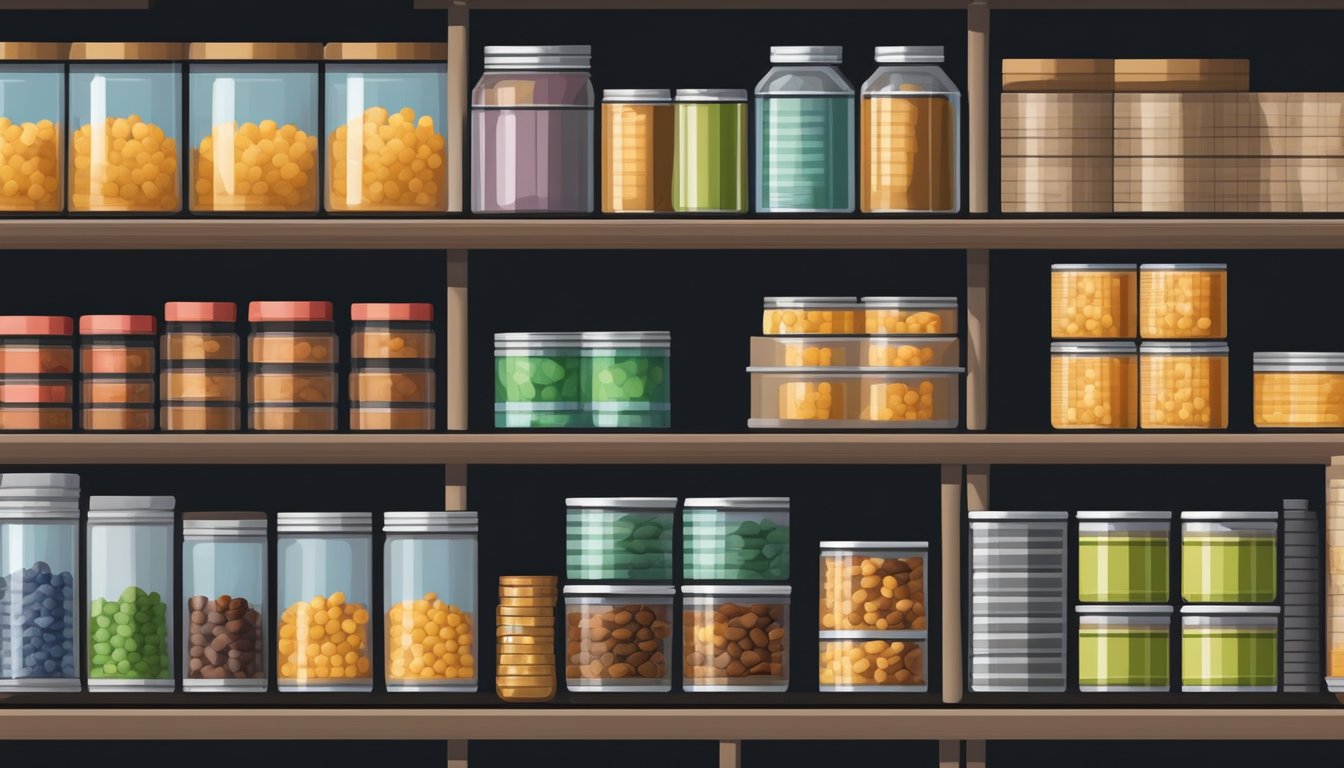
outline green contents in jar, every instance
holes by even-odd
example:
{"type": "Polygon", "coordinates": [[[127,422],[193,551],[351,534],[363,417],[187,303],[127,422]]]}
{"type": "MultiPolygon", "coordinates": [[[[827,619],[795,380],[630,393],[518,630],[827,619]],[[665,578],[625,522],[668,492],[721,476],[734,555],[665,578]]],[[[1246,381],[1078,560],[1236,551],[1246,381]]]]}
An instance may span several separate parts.
{"type": "Polygon", "coordinates": [[[783,581],[789,578],[789,525],[781,525],[770,519],[746,520],[727,519],[719,512],[687,509],[684,513],[684,577],[690,579],[718,579],[783,581]]]}
{"type": "Polygon", "coordinates": [[[1168,627],[1082,624],[1079,633],[1079,684],[1081,688],[1109,690],[1128,688],[1160,689],[1166,690],[1170,687],[1169,668],[1169,648],[1170,632],[1168,627]]]}
{"type": "Polygon", "coordinates": [[[670,514],[652,515],[625,514],[618,516],[608,512],[580,510],[571,510],[567,522],[567,576],[572,579],[596,580],[601,579],[667,580],[672,578],[672,520],[670,514]]]}
{"type": "Polygon", "coordinates": [[[495,391],[496,413],[495,426],[500,427],[577,427],[586,425],[580,390],[580,358],[576,355],[497,355],[496,360],[496,382],[495,391]]]}
{"type": "Polygon", "coordinates": [[[600,427],[670,427],[670,408],[668,359],[663,349],[656,354],[617,351],[599,352],[588,358],[590,391],[594,425],[600,427]]]}
{"type": "MultiPolygon", "coordinates": [[[[741,92],[740,101],[717,100],[711,101],[684,101],[680,95],[675,107],[675,137],[672,205],[676,212],[725,212],[741,213],[747,210],[746,166],[747,134],[745,92],[741,92]]],[[[714,99],[733,97],[715,95],[714,99]]]]}
{"type": "Polygon", "coordinates": [[[95,599],[91,602],[89,618],[89,678],[94,679],[172,679],[173,673],[169,659],[167,632],[167,607],[158,592],[147,593],[138,587],[127,587],[116,600],[95,599]]]}
{"type": "Polygon", "coordinates": [[[1086,535],[1079,533],[1079,600],[1086,603],[1163,603],[1169,599],[1169,539],[1164,536],[1130,535],[1120,534],[1086,535]]]}
{"type": "Polygon", "coordinates": [[[1277,558],[1275,537],[1238,534],[1212,535],[1186,532],[1182,538],[1182,596],[1189,603],[1266,603],[1275,600],[1277,592],[1277,558]]]}
{"type": "Polygon", "coordinates": [[[1189,687],[1253,687],[1272,688],[1277,686],[1277,651],[1278,641],[1276,629],[1220,626],[1187,626],[1183,629],[1182,650],[1182,684],[1189,687]]]}

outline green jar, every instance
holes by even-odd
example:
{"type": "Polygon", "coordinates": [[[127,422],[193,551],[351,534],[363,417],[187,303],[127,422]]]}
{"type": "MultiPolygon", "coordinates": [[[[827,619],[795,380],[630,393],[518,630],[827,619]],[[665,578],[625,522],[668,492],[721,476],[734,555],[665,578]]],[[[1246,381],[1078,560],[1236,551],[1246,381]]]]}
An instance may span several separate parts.
{"type": "Polygon", "coordinates": [[[662,331],[624,332],[583,333],[582,338],[582,386],[592,426],[606,428],[667,428],[671,426],[670,383],[670,333],[662,331]]]}
{"type": "Polygon", "coordinates": [[[675,139],[672,204],[675,211],[686,213],[746,213],[747,206],[747,92],[741,89],[680,89],[675,94],[675,139]]]}
{"type": "Polygon", "coordinates": [[[1085,603],[1166,603],[1170,595],[1170,511],[1079,511],[1078,535],[1079,601],[1085,603]]]}
{"type": "Polygon", "coordinates": [[[687,498],[683,508],[683,578],[691,580],[788,581],[790,554],[789,498],[784,497],[737,497],[733,498],[687,498]]]}
{"type": "Polygon", "coordinates": [[[1133,605],[1078,606],[1079,622],[1079,689],[1083,692],[1166,692],[1170,690],[1170,639],[1172,607],[1168,605],[1133,605]]]}
{"type": "Polygon", "coordinates": [[[1278,687],[1279,608],[1275,606],[1183,606],[1182,612],[1182,692],[1276,692],[1278,687]]]}
{"type": "Polygon", "coordinates": [[[582,335],[577,333],[501,333],[495,335],[495,426],[503,428],[572,428],[591,426],[591,421],[582,394],[582,335]]]}
{"type": "Polygon", "coordinates": [[[1182,512],[1182,596],[1187,603],[1270,603],[1277,598],[1278,563],[1277,556],[1278,513],[1273,511],[1255,512],[1200,512],[1182,512]]]}
{"type": "Polygon", "coordinates": [[[566,498],[566,575],[570,580],[616,580],[671,581],[673,572],[673,533],[676,498],[618,497],[614,498],[566,498]]]}

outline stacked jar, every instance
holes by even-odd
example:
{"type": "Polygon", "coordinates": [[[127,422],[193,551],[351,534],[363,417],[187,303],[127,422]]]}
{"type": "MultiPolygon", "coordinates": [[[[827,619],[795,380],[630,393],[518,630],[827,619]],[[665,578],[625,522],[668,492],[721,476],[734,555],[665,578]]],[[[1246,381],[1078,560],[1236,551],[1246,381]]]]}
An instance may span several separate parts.
{"type": "Polygon", "coordinates": [[[1140,427],[1147,429],[1226,429],[1228,425],[1228,372],[1227,315],[1227,264],[1144,264],[1139,267],[1140,332],[1144,340],[1140,347],[1140,427]]]}
{"type": "Polygon", "coordinates": [[[65,63],[67,46],[55,43],[0,42],[0,213],[59,213],[63,208],[63,202],[65,106],[65,63]]]}
{"type": "Polygon", "coordinates": [[[236,305],[230,302],[167,302],[165,306],[166,329],[159,352],[162,364],[160,422],[163,429],[171,431],[233,431],[241,428],[241,385],[239,339],[235,329],[236,305]]]}
{"type": "Polygon", "coordinates": [[[819,687],[822,692],[882,691],[887,692],[927,692],[928,619],[926,611],[928,542],[878,542],[824,541],[820,543],[819,687]]]}
{"type": "Polygon", "coordinates": [[[331,431],[337,429],[337,363],[339,357],[331,303],[324,301],[256,301],[249,304],[249,319],[253,327],[248,340],[249,384],[249,425],[252,430],[273,431],[331,431]]]}
{"type": "Polygon", "coordinates": [[[1051,266],[1051,324],[1054,341],[1051,345],[1051,425],[1057,429],[1135,429],[1138,424],[1138,351],[1133,340],[1137,331],[1137,276],[1135,264],[1071,263],[1051,266]]]}
{"type": "Polygon", "coordinates": [[[350,429],[355,430],[431,431],[435,425],[435,371],[436,339],[433,327],[433,308],[432,304],[354,304],[351,308],[352,319],[350,393],[351,404],[350,429]]]}
{"type": "Polygon", "coordinates": [[[0,316],[0,430],[60,431],[72,429],[74,424],[74,322],[70,317],[50,316],[0,316]]]}
{"type": "Polygon", "coordinates": [[[183,649],[183,690],[189,692],[230,692],[263,693],[268,687],[267,623],[269,586],[267,520],[265,513],[249,512],[184,513],[182,523],[183,649]]]}
{"type": "Polygon", "coordinates": [[[156,427],[156,317],[148,315],[87,315],[80,317],[81,428],[87,430],[128,431],[150,431],[156,427]]]}

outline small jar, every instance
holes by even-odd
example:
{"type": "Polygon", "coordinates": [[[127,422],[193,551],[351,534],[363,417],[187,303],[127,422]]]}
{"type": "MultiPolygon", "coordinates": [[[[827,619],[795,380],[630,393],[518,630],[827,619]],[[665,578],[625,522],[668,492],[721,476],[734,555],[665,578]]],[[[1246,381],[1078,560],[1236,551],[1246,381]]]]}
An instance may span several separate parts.
{"type": "Polygon", "coordinates": [[[785,692],[789,684],[789,631],[788,616],[791,590],[789,586],[689,586],[683,587],[683,691],[688,692],[731,692],[754,693],[785,692]]]}
{"type": "Polygon", "coordinates": [[[184,593],[183,630],[183,691],[192,692],[265,693],[268,687],[267,644],[268,589],[269,585],[267,515],[255,512],[200,512],[182,514],[182,588],[184,593]]]}
{"type": "Polygon", "coordinates": [[[89,500],[87,540],[90,603],[88,619],[88,683],[90,692],[173,692],[175,684],[173,621],[175,561],[174,511],[175,499],[170,496],[92,496],[89,500]]]}
{"type": "Polygon", "coordinates": [[[1278,691],[1280,607],[1276,606],[1183,606],[1181,610],[1182,626],[1182,692],[1198,692],[1273,693],[1278,691]]]}
{"type": "Polygon", "coordinates": [[[662,331],[641,332],[588,332],[582,334],[583,355],[581,372],[587,395],[587,406],[591,414],[592,426],[603,428],[669,428],[671,423],[670,380],[670,332],[662,331]]]}
{"type": "Polygon", "coordinates": [[[863,339],[862,346],[865,352],[862,357],[864,366],[882,368],[931,367],[957,367],[960,361],[958,336],[938,336],[918,335],[914,336],[879,336],[863,339]]]}
{"type": "Polygon", "coordinates": [[[765,297],[762,319],[762,329],[764,335],[850,335],[858,333],[863,321],[863,308],[855,297],[765,297]]]}
{"type": "Polygon", "coordinates": [[[628,580],[671,581],[673,571],[673,530],[677,498],[619,497],[615,498],[566,498],[566,578],[577,580],[628,580]]]}
{"type": "Polygon", "coordinates": [[[732,498],[689,498],[685,500],[682,515],[683,547],[683,578],[689,580],[788,581],[790,560],[790,500],[786,497],[736,497],[732,498]]]}
{"type": "Polygon", "coordinates": [[[495,338],[495,427],[500,428],[578,428],[592,425],[590,410],[582,395],[583,342],[581,333],[496,333],[495,338]]]}
{"type": "Polygon", "coordinates": [[[1162,693],[1170,691],[1170,637],[1173,607],[1167,605],[1143,605],[1133,606],[1100,605],[1076,607],[1079,617],[1078,643],[1080,692],[1127,693],[1162,693]]]}
{"type": "Polygon", "coordinates": [[[808,212],[851,213],[855,205],[854,177],[855,169],[855,90],[839,70],[843,49],[838,46],[771,46],[770,53],[772,68],[755,88],[755,137],[756,209],[761,212],[808,212]]]}
{"type": "Polygon", "coordinates": [[[0,213],[58,213],[63,209],[64,143],[62,133],[65,129],[65,63],[67,46],[55,43],[0,42],[0,155],[6,163],[0,169],[0,213]]]}
{"type": "Polygon", "coordinates": [[[337,429],[337,365],[339,356],[331,303],[324,301],[258,301],[249,303],[249,321],[254,325],[248,339],[249,383],[249,425],[251,429],[265,431],[331,431],[337,429]]]}
{"type": "Polygon", "coordinates": [[[388,692],[476,691],[478,676],[478,615],[476,607],[478,568],[477,559],[479,522],[477,512],[387,512],[384,516],[384,607],[386,611],[386,683],[388,692]]]}
{"type": "Polygon", "coordinates": [[[918,693],[927,691],[927,639],[842,638],[820,640],[818,676],[819,692],[873,692],[918,693]]]}
{"type": "Polygon", "coordinates": [[[1170,559],[1171,513],[1167,511],[1078,511],[1078,563],[1079,601],[1085,603],[1165,603],[1170,597],[1170,559]]]}
{"type": "Polygon", "coordinates": [[[235,330],[236,305],[230,302],[167,302],[165,306],[166,329],[160,350],[162,369],[160,376],[161,405],[160,422],[163,430],[232,431],[241,428],[241,382],[238,335],[235,330]]]}
{"type": "Polygon", "coordinates": [[[81,379],[81,426],[84,430],[149,431],[155,428],[156,384],[156,317],[148,315],[86,315],[80,317],[81,353],[80,359],[81,379]]]}
{"type": "Polygon", "coordinates": [[[1051,310],[1052,336],[1056,338],[1134,338],[1137,334],[1137,268],[1135,264],[1072,263],[1051,265],[1051,310]]]}
{"type": "Polygon", "coordinates": [[[370,513],[277,513],[278,593],[282,610],[278,624],[277,675],[280,692],[368,692],[372,690],[372,517],[370,513]]]}
{"type": "Polygon", "coordinates": [[[56,431],[73,429],[74,393],[74,362],[73,321],[70,317],[48,316],[1,316],[0,321],[0,430],[56,431]]]}
{"type": "Polygon", "coordinates": [[[955,335],[958,331],[958,301],[956,297],[862,297],[862,317],[864,333],[879,335],[929,334],[933,335],[946,334],[955,335]]]}
{"type": "Polygon", "coordinates": [[[1138,424],[1138,361],[1137,346],[1131,342],[1053,342],[1051,346],[1051,426],[1056,429],[1135,429],[1138,424]]]}
{"type": "MultiPolygon", "coordinates": [[[[929,542],[891,542],[823,541],[820,545],[820,594],[819,627],[822,639],[927,639],[928,621],[926,610],[926,568],[929,550],[929,542]]],[[[883,654],[891,648],[877,649],[883,654]]]]}
{"type": "Polygon", "coordinates": [[[1255,426],[1262,428],[1336,428],[1344,426],[1344,354],[1308,352],[1256,352],[1253,356],[1253,417],[1255,426]]]}
{"type": "Polygon", "coordinates": [[[1141,336],[1146,339],[1222,339],[1227,337],[1227,264],[1141,264],[1140,269],[1139,309],[1141,336]]]}
{"type": "Polygon", "coordinates": [[[681,213],[746,213],[748,203],[747,180],[747,91],[740,89],[679,89],[675,96],[675,143],[672,188],[672,204],[675,211],[681,213]]]}
{"type": "Polygon", "coordinates": [[[354,430],[428,431],[434,429],[436,392],[435,366],[436,342],[433,326],[433,305],[425,303],[411,304],[354,304],[351,308],[352,325],[351,350],[352,370],[349,381],[351,405],[350,427],[354,430]]]}
{"type": "Polygon", "coordinates": [[[608,89],[603,92],[602,109],[602,150],[601,203],[603,213],[660,213],[672,211],[672,169],[675,143],[674,114],[670,91],[666,89],[608,89]]]}
{"type": "Polygon", "coordinates": [[[1278,569],[1278,511],[1186,511],[1181,513],[1182,544],[1181,563],[1181,596],[1188,603],[1272,603],[1277,597],[1278,569]]]}
{"type": "Polygon", "coordinates": [[[1145,342],[1140,345],[1140,389],[1142,396],[1140,411],[1140,426],[1145,429],[1226,429],[1228,425],[1228,345],[1224,342],[1145,342]]]}
{"type": "Polygon", "coordinates": [[[572,692],[664,693],[671,691],[671,670],[674,588],[670,586],[566,585],[563,590],[566,627],[564,668],[566,687],[572,692]]]}

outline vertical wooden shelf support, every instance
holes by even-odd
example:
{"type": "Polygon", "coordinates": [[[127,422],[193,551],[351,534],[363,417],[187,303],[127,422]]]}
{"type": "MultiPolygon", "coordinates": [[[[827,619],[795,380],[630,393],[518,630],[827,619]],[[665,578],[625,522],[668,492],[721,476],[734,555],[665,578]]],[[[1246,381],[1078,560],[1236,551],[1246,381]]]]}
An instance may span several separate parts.
{"type": "Polygon", "coordinates": [[[452,431],[464,431],[468,428],[468,252],[464,250],[447,251],[447,281],[444,324],[446,344],[445,377],[445,400],[447,419],[447,430],[452,431]]]}
{"type": "Polygon", "coordinates": [[[990,465],[968,465],[966,480],[966,498],[968,511],[986,511],[990,509],[990,465]]]}
{"type": "Polygon", "coordinates": [[[967,352],[966,357],[966,425],[969,430],[982,431],[988,429],[988,376],[989,250],[974,249],[966,251],[967,290],[966,323],[967,352]]]}
{"type": "Polygon", "coordinates": [[[468,109],[468,75],[469,53],[468,45],[469,13],[465,0],[452,0],[448,13],[447,46],[448,55],[447,68],[447,107],[446,148],[448,156],[447,191],[448,212],[459,213],[464,211],[464,192],[467,175],[465,168],[468,109]]]}
{"type": "Polygon", "coordinates": [[[718,764],[719,768],[741,768],[742,764],[741,755],[741,741],[719,741],[719,759],[718,764]]]}
{"type": "Polygon", "coordinates": [[[986,742],[982,740],[965,741],[965,768],[986,768],[986,742]]]}
{"type": "Polygon", "coordinates": [[[961,701],[964,687],[961,588],[961,538],[963,483],[963,465],[948,464],[941,467],[941,547],[940,551],[941,573],[940,591],[941,599],[941,611],[938,617],[942,627],[941,663],[942,667],[942,698],[944,703],[955,704],[961,701]]]}
{"type": "Polygon", "coordinates": [[[969,211],[974,214],[986,213],[988,209],[988,152],[989,136],[988,121],[989,85],[989,40],[990,12],[988,3],[983,0],[975,0],[968,7],[967,85],[968,143],[969,211]]]}
{"type": "Polygon", "coordinates": [[[955,740],[938,741],[938,768],[962,768],[962,758],[963,742],[955,740]]]}
{"type": "Polygon", "coordinates": [[[468,742],[464,740],[450,740],[447,744],[447,768],[468,768],[468,742]]]}

